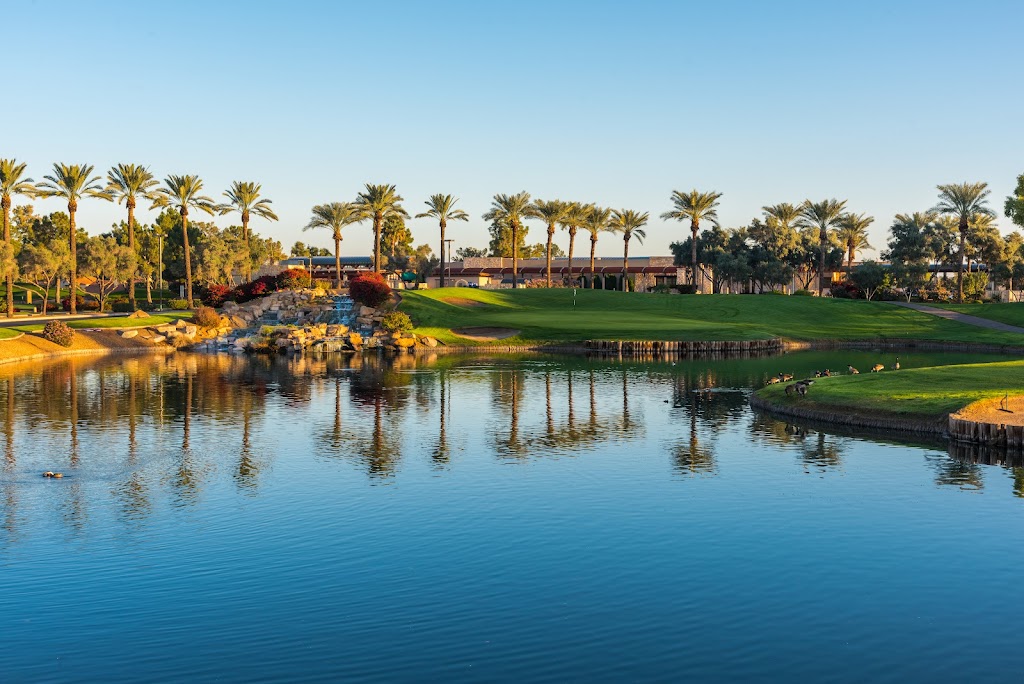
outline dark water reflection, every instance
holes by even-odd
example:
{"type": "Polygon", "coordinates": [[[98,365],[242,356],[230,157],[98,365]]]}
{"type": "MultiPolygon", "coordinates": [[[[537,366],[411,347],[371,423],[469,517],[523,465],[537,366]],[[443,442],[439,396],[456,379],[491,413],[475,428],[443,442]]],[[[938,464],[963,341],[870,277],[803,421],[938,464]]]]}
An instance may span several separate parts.
{"type": "MultiPolygon", "coordinates": [[[[0,479],[0,599],[0,671],[16,680],[205,678],[248,679],[446,679],[798,678],[851,680],[945,677],[950,663],[984,676],[1002,677],[1024,663],[1011,647],[1022,590],[990,593],[989,585],[1017,586],[1024,472],[1019,454],[778,421],[748,410],[748,393],[772,374],[888,362],[885,353],[828,352],[753,359],[645,363],[581,358],[377,357],[280,358],[190,355],[150,358],[69,359],[28,366],[0,366],[4,459],[0,479]],[[988,635],[952,656],[939,646],[967,633],[988,635]],[[986,585],[963,588],[964,573],[985,567],[986,585]],[[61,482],[40,478],[44,470],[63,471],[61,482]]],[[[900,353],[903,367],[983,360],[976,356],[900,353]]]]}

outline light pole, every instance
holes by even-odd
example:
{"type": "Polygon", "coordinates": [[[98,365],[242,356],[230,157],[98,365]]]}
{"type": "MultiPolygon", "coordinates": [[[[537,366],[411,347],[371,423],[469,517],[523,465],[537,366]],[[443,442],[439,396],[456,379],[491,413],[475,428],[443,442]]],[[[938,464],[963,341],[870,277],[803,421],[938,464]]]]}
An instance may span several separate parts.
{"type": "Polygon", "coordinates": [[[309,265],[309,278],[308,287],[311,288],[313,287],[313,258],[311,254],[307,257],[309,265]]]}
{"type": "Polygon", "coordinates": [[[447,246],[447,259],[444,258],[444,254],[441,255],[443,260],[441,265],[443,273],[446,265],[446,262],[448,270],[447,273],[446,284],[450,283],[451,275],[450,267],[451,261],[451,244],[455,239],[448,238],[444,240],[447,246]]]}

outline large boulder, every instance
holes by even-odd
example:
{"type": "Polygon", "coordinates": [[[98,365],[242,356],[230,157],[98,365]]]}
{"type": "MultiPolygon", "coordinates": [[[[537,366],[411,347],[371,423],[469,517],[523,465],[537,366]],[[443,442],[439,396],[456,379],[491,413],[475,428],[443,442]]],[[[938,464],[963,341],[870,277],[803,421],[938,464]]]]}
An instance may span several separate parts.
{"type": "Polygon", "coordinates": [[[123,330],[120,334],[122,338],[128,339],[133,338],[138,336],[139,331],[135,329],[129,329],[127,330],[123,330]]]}

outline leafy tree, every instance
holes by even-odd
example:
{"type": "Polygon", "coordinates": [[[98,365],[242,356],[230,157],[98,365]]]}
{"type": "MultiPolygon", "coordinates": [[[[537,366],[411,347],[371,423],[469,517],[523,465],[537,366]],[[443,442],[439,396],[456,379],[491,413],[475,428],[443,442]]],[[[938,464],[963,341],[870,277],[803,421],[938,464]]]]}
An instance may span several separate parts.
{"type": "Polygon", "coordinates": [[[565,213],[560,221],[562,228],[566,229],[569,235],[568,268],[568,281],[571,285],[573,281],[573,268],[574,246],[575,239],[579,227],[583,226],[586,222],[588,214],[592,205],[585,205],[575,201],[566,203],[566,209],[565,213]]]}
{"type": "Polygon", "coordinates": [[[142,275],[146,285],[146,299],[148,304],[152,305],[152,285],[160,259],[160,234],[153,226],[143,225],[136,227],[137,269],[137,275],[142,275]]]}
{"type": "Polygon", "coordinates": [[[223,195],[228,198],[228,202],[219,206],[218,211],[222,216],[232,212],[238,212],[241,217],[241,236],[246,257],[244,274],[246,281],[251,280],[252,268],[252,258],[250,250],[250,239],[249,222],[252,214],[270,221],[277,221],[278,217],[271,208],[272,201],[261,196],[261,184],[249,181],[234,181],[231,186],[223,195]]]}
{"type": "Polygon", "coordinates": [[[803,289],[810,289],[815,278],[823,281],[825,270],[837,270],[841,267],[845,258],[845,249],[836,245],[831,232],[825,235],[826,242],[822,246],[820,230],[812,227],[803,229],[799,234],[799,241],[787,260],[794,269],[803,289]],[[821,260],[823,250],[825,258],[823,267],[821,260]]]}
{"type": "Polygon", "coordinates": [[[188,219],[190,208],[212,215],[217,211],[217,206],[211,198],[200,194],[202,190],[202,181],[197,175],[169,175],[164,182],[164,186],[157,191],[154,207],[169,208],[177,211],[181,218],[181,230],[183,257],[185,269],[187,307],[194,309],[192,271],[189,238],[188,219]]]}
{"type": "Polygon", "coordinates": [[[86,292],[97,298],[101,312],[105,310],[108,297],[119,286],[131,278],[135,271],[136,253],[126,245],[119,245],[113,237],[91,237],[82,244],[82,274],[94,278],[96,293],[86,292]]]}
{"type": "MultiPolygon", "coordinates": [[[[146,167],[134,164],[119,164],[108,171],[105,198],[111,201],[123,202],[127,209],[127,244],[133,253],[137,253],[135,234],[135,211],[139,198],[150,202],[156,198],[155,190],[159,183],[146,167]]],[[[133,310],[136,308],[135,291],[135,273],[129,276],[128,294],[130,304],[133,310]]]]}
{"type": "Polygon", "coordinates": [[[700,222],[706,220],[717,226],[717,214],[718,200],[722,197],[722,193],[715,192],[703,193],[695,189],[686,194],[677,190],[673,191],[671,198],[674,206],[672,210],[662,214],[663,219],[683,221],[689,220],[692,240],[691,245],[691,284],[697,287],[698,260],[697,241],[700,222]]]}
{"type": "Polygon", "coordinates": [[[512,278],[512,288],[518,288],[518,259],[520,239],[520,230],[524,240],[526,231],[522,224],[523,219],[533,216],[534,210],[530,201],[530,194],[524,191],[513,195],[497,194],[493,197],[491,209],[484,214],[483,218],[496,223],[500,226],[507,226],[511,234],[512,278]]]}
{"type": "Polygon", "coordinates": [[[897,283],[906,288],[916,290],[923,287],[929,271],[929,264],[936,258],[933,246],[935,242],[932,238],[936,214],[928,212],[916,212],[912,214],[897,214],[890,228],[890,237],[887,244],[888,249],[882,252],[882,258],[890,262],[893,275],[897,283]]]}
{"type": "Polygon", "coordinates": [[[939,193],[939,202],[933,211],[943,215],[947,215],[957,220],[959,233],[959,245],[957,285],[958,289],[958,301],[962,303],[964,298],[963,274],[966,255],[966,243],[970,223],[976,215],[995,215],[987,205],[987,198],[990,193],[986,182],[975,183],[946,184],[937,186],[939,193]]]}
{"type": "Polygon", "coordinates": [[[852,264],[857,252],[866,249],[872,249],[867,236],[867,231],[874,218],[863,214],[846,213],[840,220],[835,234],[839,244],[847,250],[847,268],[852,270],[852,264]]]}
{"type": "Polygon", "coordinates": [[[995,276],[1006,283],[1007,289],[1011,297],[1015,297],[1014,283],[1024,278],[1024,238],[1019,232],[1015,231],[1006,236],[1002,243],[1002,249],[998,260],[994,265],[992,271],[995,276]]]}
{"type": "Polygon", "coordinates": [[[553,240],[557,225],[564,219],[569,209],[569,204],[559,200],[534,200],[532,207],[532,218],[540,220],[547,226],[547,239],[545,248],[546,262],[546,284],[549,289],[552,285],[551,272],[551,264],[553,240]]]}
{"type": "Polygon", "coordinates": [[[13,317],[15,312],[13,299],[14,277],[17,265],[14,261],[14,250],[11,226],[11,208],[14,195],[34,196],[35,192],[34,180],[25,176],[26,164],[18,162],[14,159],[1,158],[0,163],[0,209],[2,209],[3,233],[2,253],[0,253],[0,269],[3,273],[6,285],[6,305],[7,317],[13,317]]]}
{"type": "Polygon", "coordinates": [[[648,223],[649,217],[649,212],[638,212],[628,209],[612,210],[612,215],[608,225],[610,230],[622,234],[624,242],[624,253],[622,291],[627,291],[627,285],[629,281],[628,268],[629,244],[632,237],[636,237],[638,242],[642,244],[646,234],[642,227],[648,223]]]}
{"type": "Polygon", "coordinates": [[[1017,184],[1012,195],[1007,197],[1004,207],[1005,214],[1015,224],[1024,228],[1024,174],[1017,176],[1017,184]]]}
{"type": "Polygon", "coordinates": [[[302,241],[296,241],[290,249],[290,256],[311,257],[330,256],[331,252],[330,249],[318,247],[311,245],[307,246],[302,241]]]}
{"type": "Polygon", "coordinates": [[[832,231],[841,220],[846,204],[846,200],[827,199],[819,202],[806,201],[802,209],[801,223],[806,227],[816,230],[818,234],[819,256],[818,274],[819,278],[819,295],[823,294],[826,287],[825,277],[827,256],[831,243],[830,239],[832,231]]]}
{"type": "Polygon", "coordinates": [[[866,299],[870,300],[879,289],[891,288],[894,282],[891,271],[885,265],[875,261],[866,261],[850,271],[849,278],[851,283],[864,292],[866,299]]]}
{"type": "Polygon", "coordinates": [[[404,199],[397,193],[395,185],[376,185],[366,184],[364,192],[359,193],[356,202],[362,209],[365,215],[373,219],[374,241],[374,272],[381,273],[381,235],[384,219],[391,215],[398,215],[404,218],[409,216],[400,203],[404,199]]]}
{"type": "Polygon", "coordinates": [[[487,249],[471,247],[461,247],[456,250],[456,257],[461,260],[464,260],[468,258],[473,258],[486,257],[488,253],[487,249]]]}
{"type": "MultiPolygon", "coordinates": [[[[342,231],[346,226],[363,221],[367,218],[364,208],[360,204],[349,202],[335,202],[327,204],[317,205],[312,208],[312,216],[303,230],[326,228],[331,230],[335,246],[335,287],[339,290],[342,286],[342,275],[340,257],[340,245],[343,238],[342,231]]],[[[379,238],[377,250],[379,251],[379,238]]]]}
{"type": "Polygon", "coordinates": [[[601,232],[614,232],[610,225],[612,214],[612,209],[599,207],[593,204],[583,206],[579,209],[583,218],[573,218],[579,222],[579,226],[583,227],[590,235],[590,289],[595,289],[595,263],[596,245],[601,232]]]}
{"type": "Polygon", "coordinates": [[[383,251],[383,264],[387,265],[392,272],[399,273],[408,261],[409,254],[412,250],[413,237],[402,216],[397,214],[391,214],[385,218],[381,233],[381,240],[383,251]]]}
{"type": "MultiPolygon", "coordinates": [[[[450,220],[469,221],[469,215],[461,209],[456,209],[455,204],[459,201],[451,195],[433,194],[425,203],[428,207],[428,211],[416,215],[416,218],[433,218],[438,221],[440,230],[440,244],[441,248],[440,255],[444,257],[446,227],[450,220]]],[[[446,286],[444,269],[442,268],[440,273],[439,284],[442,288],[446,286]]]]}
{"type": "Polygon", "coordinates": [[[195,246],[196,280],[207,286],[220,283],[233,284],[233,274],[236,269],[245,274],[251,266],[249,251],[243,240],[243,231],[220,230],[211,223],[206,223],[201,226],[201,232],[195,246]]]}
{"type": "MultiPolygon", "coordinates": [[[[63,239],[57,239],[48,244],[27,244],[21,250],[18,258],[22,277],[29,281],[43,300],[42,315],[46,315],[50,289],[61,273],[69,267],[68,245],[63,239]]],[[[56,302],[60,301],[59,285],[56,302]]]]}

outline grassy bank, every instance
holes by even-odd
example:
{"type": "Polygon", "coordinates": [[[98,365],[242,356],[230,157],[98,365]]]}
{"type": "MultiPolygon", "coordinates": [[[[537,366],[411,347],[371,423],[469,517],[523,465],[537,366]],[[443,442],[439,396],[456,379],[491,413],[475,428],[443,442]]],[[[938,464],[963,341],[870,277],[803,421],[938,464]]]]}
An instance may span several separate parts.
{"type": "Polygon", "coordinates": [[[1024,361],[1005,361],[992,363],[942,366],[891,371],[872,374],[848,375],[817,379],[805,397],[787,396],[783,384],[768,386],[757,391],[756,396],[777,407],[827,411],[838,414],[856,414],[868,416],[900,417],[915,420],[937,420],[977,400],[1024,394],[1024,361]]]}
{"type": "Polygon", "coordinates": [[[1015,326],[1024,327],[1024,303],[967,303],[963,304],[947,303],[938,303],[926,302],[928,306],[939,308],[988,319],[1015,326]]]}
{"type": "MultiPolygon", "coordinates": [[[[163,325],[169,323],[175,323],[178,319],[191,317],[192,313],[188,311],[172,311],[153,314],[143,318],[131,318],[127,316],[121,316],[73,319],[64,321],[71,329],[116,329],[163,325]]],[[[46,323],[26,323],[21,325],[0,328],[0,339],[12,337],[20,333],[41,331],[46,323]]]]}
{"type": "Polygon", "coordinates": [[[819,340],[908,339],[1018,345],[1024,344],[1024,335],[986,330],[883,303],[806,297],[720,295],[667,295],[578,290],[574,307],[572,289],[481,290],[465,288],[404,292],[401,308],[413,318],[419,333],[432,335],[449,344],[474,344],[451,330],[467,327],[502,328],[518,331],[514,336],[502,340],[501,344],[569,343],[592,339],[717,340],[749,340],[779,337],[794,340],[819,340]]]}

